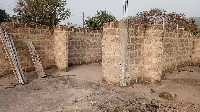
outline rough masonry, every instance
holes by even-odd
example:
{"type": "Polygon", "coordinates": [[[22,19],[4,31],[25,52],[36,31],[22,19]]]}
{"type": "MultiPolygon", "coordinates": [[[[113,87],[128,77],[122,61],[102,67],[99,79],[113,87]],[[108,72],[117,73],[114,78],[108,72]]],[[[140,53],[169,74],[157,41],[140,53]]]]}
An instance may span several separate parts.
{"type": "MultiPolygon", "coordinates": [[[[31,56],[28,50],[27,43],[25,42],[30,41],[32,41],[36,48],[36,49],[39,53],[41,59],[42,65],[43,63],[44,68],[49,68],[47,67],[55,66],[54,56],[53,51],[53,47],[54,43],[52,35],[52,29],[49,28],[49,27],[38,25],[28,25],[17,23],[1,23],[1,25],[4,29],[5,31],[9,33],[13,36],[13,40],[17,51],[20,62],[24,71],[27,72],[35,70],[34,66],[33,65],[31,56]]],[[[5,75],[12,73],[9,61],[5,53],[4,48],[2,45],[1,41],[0,43],[0,49],[1,47],[0,53],[2,56],[0,63],[0,76],[5,75]]]]}
{"type": "MultiPolygon", "coordinates": [[[[200,50],[199,48],[200,38],[194,36],[190,33],[180,28],[173,30],[166,30],[164,35],[163,33],[163,25],[140,25],[130,21],[121,21],[119,22],[113,22],[104,24],[103,31],[69,27],[64,25],[60,25],[53,28],[40,25],[29,25],[17,23],[1,23],[1,26],[12,35],[18,54],[20,62],[25,73],[31,71],[35,70],[31,58],[26,42],[28,41],[32,41],[36,49],[39,53],[42,63],[45,69],[56,66],[59,70],[68,71],[68,66],[72,65],[92,63],[101,62],[102,60],[103,81],[110,84],[128,86],[133,84],[142,83],[148,84],[160,82],[160,81],[165,73],[176,70],[183,66],[190,65],[199,65],[200,61],[200,50]]],[[[4,51],[4,47],[0,41],[0,76],[8,75],[12,73],[9,61],[4,51]]]]}
{"type": "Polygon", "coordinates": [[[149,25],[145,26],[136,24],[134,22],[126,20],[128,21],[113,22],[104,24],[103,31],[103,38],[102,43],[103,47],[102,50],[102,59],[103,81],[115,85],[121,85],[121,81],[124,80],[126,81],[126,85],[129,85],[139,83],[156,83],[160,81],[165,73],[171,71],[175,70],[183,66],[189,65],[193,62],[199,62],[198,52],[197,52],[199,48],[196,47],[199,41],[195,41],[195,46],[193,45],[194,39],[193,35],[186,31],[180,28],[177,30],[166,30],[163,36],[163,25],[149,25]],[[125,68],[125,79],[124,77],[122,68],[123,60],[122,56],[123,52],[126,52],[125,59],[126,63],[125,68]],[[126,43],[121,40],[128,38],[126,43]],[[121,48],[125,46],[125,49],[121,48]]]}
{"type": "MultiPolygon", "coordinates": [[[[51,68],[56,66],[59,70],[68,71],[68,65],[84,64],[88,63],[101,62],[101,54],[102,50],[101,48],[102,30],[86,30],[79,28],[70,28],[67,26],[62,25],[54,28],[49,27],[40,25],[34,25],[17,23],[5,22],[0,25],[9,33],[13,36],[13,40],[17,50],[20,62],[24,71],[27,72],[35,70],[26,42],[32,41],[35,47],[39,54],[42,63],[45,69],[51,68]]],[[[0,76],[8,75],[9,74],[13,74],[10,65],[9,61],[3,47],[2,43],[0,41],[0,57],[1,55],[0,64],[0,76]]]]}

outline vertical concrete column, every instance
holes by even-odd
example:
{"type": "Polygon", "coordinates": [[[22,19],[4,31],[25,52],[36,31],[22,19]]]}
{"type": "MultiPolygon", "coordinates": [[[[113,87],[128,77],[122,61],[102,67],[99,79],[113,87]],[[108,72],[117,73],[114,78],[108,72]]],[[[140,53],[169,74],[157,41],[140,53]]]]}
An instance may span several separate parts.
{"type": "Polygon", "coordinates": [[[67,31],[65,30],[59,26],[55,28],[54,29],[54,48],[55,62],[58,69],[62,71],[68,71],[68,40],[67,31]]]}
{"type": "Polygon", "coordinates": [[[124,20],[126,21],[121,21],[119,24],[119,28],[120,36],[119,34],[120,42],[122,47],[121,48],[121,62],[122,60],[121,67],[122,72],[121,70],[121,76],[120,85],[123,86],[127,86],[127,80],[126,82],[127,74],[127,52],[128,36],[128,20],[124,20]]]}

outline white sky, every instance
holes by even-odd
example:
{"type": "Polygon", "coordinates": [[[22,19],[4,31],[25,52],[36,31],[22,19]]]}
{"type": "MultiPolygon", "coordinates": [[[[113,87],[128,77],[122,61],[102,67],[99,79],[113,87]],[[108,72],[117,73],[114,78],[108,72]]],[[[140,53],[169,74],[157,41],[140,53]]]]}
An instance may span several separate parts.
{"type": "MultiPolygon", "coordinates": [[[[74,24],[78,24],[81,25],[82,23],[82,12],[85,12],[85,18],[86,20],[88,16],[93,16],[95,15],[97,10],[105,10],[105,9],[113,15],[117,17],[118,21],[119,20],[123,18],[123,14],[122,10],[123,0],[67,0],[67,6],[65,7],[69,8],[72,13],[71,17],[61,22],[61,24],[65,24],[68,22],[70,22],[74,24]]],[[[135,16],[137,13],[138,12],[149,10],[152,8],[156,8],[163,9],[167,10],[167,12],[174,12],[181,13],[185,13],[187,17],[200,17],[200,0],[129,0],[129,11],[128,15],[131,16],[135,16]]],[[[13,15],[13,8],[15,7],[16,3],[17,0],[0,0],[0,8],[6,10],[7,13],[11,15],[13,15]]]]}

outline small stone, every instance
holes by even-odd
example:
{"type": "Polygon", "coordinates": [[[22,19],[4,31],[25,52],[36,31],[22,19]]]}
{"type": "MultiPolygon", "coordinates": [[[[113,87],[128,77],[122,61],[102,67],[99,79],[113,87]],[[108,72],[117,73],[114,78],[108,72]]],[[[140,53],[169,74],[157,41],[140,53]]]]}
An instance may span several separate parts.
{"type": "Polygon", "coordinates": [[[155,93],[155,90],[153,89],[152,88],[150,92],[152,93],[155,93]]]}
{"type": "Polygon", "coordinates": [[[163,92],[159,94],[159,97],[166,100],[170,100],[174,101],[176,99],[177,95],[176,94],[172,94],[167,92],[163,92]]]}

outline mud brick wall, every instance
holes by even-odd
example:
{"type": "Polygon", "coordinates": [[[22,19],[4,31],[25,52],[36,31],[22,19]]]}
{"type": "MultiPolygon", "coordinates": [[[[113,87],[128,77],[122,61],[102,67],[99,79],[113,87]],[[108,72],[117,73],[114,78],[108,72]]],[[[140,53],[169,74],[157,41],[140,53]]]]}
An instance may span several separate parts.
{"type": "Polygon", "coordinates": [[[193,36],[189,32],[183,31],[179,28],[179,34],[175,31],[166,31],[165,36],[163,36],[163,25],[149,25],[145,28],[144,26],[135,24],[130,21],[126,25],[122,20],[118,23],[108,23],[104,24],[103,31],[103,37],[102,46],[103,44],[102,53],[102,60],[103,80],[111,84],[120,85],[122,80],[125,79],[127,85],[138,83],[156,83],[160,81],[164,73],[168,72],[176,68],[180,68],[182,66],[188,65],[191,63],[192,49],[193,36]],[[125,78],[123,78],[122,65],[123,60],[122,55],[124,51],[126,54],[125,78]],[[128,38],[126,44],[121,40],[128,38]],[[123,49],[124,43],[127,49],[123,49]],[[127,33],[129,35],[123,35],[127,33]]]}
{"type": "MultiPolygon", "coordinates": [[[[15,46],[16,47],[20,62],[25,72],[32,71],[35,69],[33,65],[31,56],[28,50],[28,48],[26,42],[28,41],[32,41],[35,46],[36,49],[39,53],[40,58],[44,68],[48,68],[53,66],[57,66],[59,70],[67,71],[68,67],[68,63],[70,65],[83,64],[88,63],[101,62],[102,58],[101,59],[102,51],[101,41],[102,39],[102,31],[100,30],[88,30],[72,28],[68,28],[68,26],[65,26],[61,25],[54,28],[38,25],[28,25],[17,23],[1,23],[1,25],[4,29],[4,30],[12,35],[15,46]]],[[[4,48],[1,42],[0,43],[1,52],[0,69],[0,76],[4,76],[3,75],[12,73],[12,72],[9,61],[5,53],[4,48]]]]}
{"type": "Polygon", "coordinates": [[[54,48],[55,58],[55,62],[57,66],[58,69],[64,71],[68,71],[68,32],[61,27],[62,26],[56,26],[58,27],[54,28],[54,48]]]}
{"type": "Polygon", "coordinates": [[[119,26],[123,26],[123,23],[113,22],[115,23],[110,23],[104,24],[103,29],[102,49],[102,64],[103,78],[102,76],[103,81],[108,83],[110,84],[114,84],[119,85],[121,77],[121,73],[122,69],[121,65],[122,63],[122,50],[121,52],[122,46],[121,42],[119,26]]]}
{"type": "MultiPolygon", "coordinates": [[[[23,69],[26,72],[34,70],[34,66],[33,65],[31,56],[28,50],[28,48],[26,42],[28,41],[32,41],[35,46],[36,49],[39,53],[40,58],[42,63],[44,67],[45,68],[52,67],[50,66],[55,65],[53,48],[54,46],[54,41],[52,33],[54,31],[48,27],[44,26],[30,25],[21,24],[17,23],[1,23],[1,25],[4,29],[4,30],[12,35],[15,46],[17,50],[18,56],[23,69]]],[[[6,72],[11,70],[9,63],[9,60],[6,58],[1,59],[0,63],[1,67],[1,73],[0,75],[3,75],[8,74],[13,72],[6,72]]],[[[1,50],[0,52],[4,52],[0,55],[6,56],[3,49],[2,51],[2,44],[0,41],[1,50]]]]}
{"type": "MultiPolygon", "coordinates": [[[[10,65],[9,60],[4,49],[4,46],[2,45],[2,41],[0,41],[0,77],[7,74],[12,74],[11,66],[10,65]]],[[[1,37],[1,33],[0,35],[1,37]]]]}
{"type": "Polygon", "coordinates": [[[193,45],[192,54],[192,63],[195,65],[200,65],[200,35],[196,37],[195,37],[193,41],[193,45]]]}
{"type": "Polygon", "coordinates": [[[128,27],[128,32],[127,51],[127,75],[126,79],[127,81],[127,85],[130,85],[136,83],[148,83],[152,82],[159,81],[161,80],[162,72],[162,62],[162,36],[162,25],[152,25],[147,28],[149,29],[146,29],[142,26],[134,23],[130,21],[128,27]]]}
{"type": "Polygon", "coordinates": [[[193,45],[193,36],[188,32],[184,31],[181,29],[179,29],[178,33],[177,30],[169,32],[166,32],[166,34],[164,38],[163,37],[164,43],[163,41],[164,46],[163,59],[163,68],[165,72],[172,71],[176,69],[178,69],[183,66],[185,66],[191,64],[192,47],[193,45]]]}
{"type": "Polygon", "coordinates": [[[166,72],[169,71],[174,70],[176,68],[178,53],[177,48],[178,50],[177,44],[178,40],[177,42],[177,37],[175,29],[174,31],[168,32],[165,33],[165,37],[163,37],[163,47],[164,47],[163,51],[164,49],[163,54],[163,68],[166,72]]]}
{"type": "Polygon", "coordinates": [[[162,63],[163,53],[162,33],[162,25],[151,25],[146,32],[144,38],[145,38],[144,41],[143,47],[144,49],[142,53],[143,59],[143,67],[142,71],[143,73],[141,82],[146,83],[155,83],[160,81],[162,76],[163,66],[162,67],[163,61],[162,63]]]}
{"type": "Polygon", "coordinates": [[[81,64],[92,63],[101,62],[102,60],[102,47],[101,43],[102,39],[102,31],[100,30],[95,30],[85,29],[85,30],[81,28],[77,29],[73,28],[68,28],[68,48],[68,55],[69,65],[76,65],[81,64]]]}
{"type": "Polygon", "coordinates": [[[122,55],[124,51],[125,53],[125,77],[126,85],[129,85],[137,83],[141,83],[147,81],[149,82],[162,79],[161,78],[163,68],[162,70],[162,64],[162,33],[159,28],[163,27],[160,25],[156,26],[152,26],[147,30],[139,25],[129,22],[119,21],[121,22],[106,23],[103,28],[102,53],[102,61],[103,81],[105,82],[116,85],[121,85],[123,75],[122,70],[123,57],[122,55]],[[123,48],[124,46],[123,44],[125,44],[125,49],[123,48]],[[125,43],[124,42],[125,39],[125,43]]]}
{"type": "Polygon", "coordinates": [[[92,63],[101,62],[102,60],[102,36],[103,38],[102,30],[94,30],[79,28],[69,28],[69,27],[64,25],[60,25],[60,26],[55,27],[55,53],[56,63],[59,63],[60,69],[68,68],[68,65],[75,65],[92,63]],[[65,64],[68,63],[67,65],[65,64]]]}
{"type": "Polygon", "coordinates": [[[128,30],[128,34],[127,49],[127,66],[126,77],[128,84],[129,85],[133,83],[137,83],[142,77],[143,73],[142,71],[143,67],[143,58],[142,54],[144,49],[143,44],[144,46],[144,29],[139,26],[139,25],[128,22],[128,27],[127,25],[128,30]]]}

